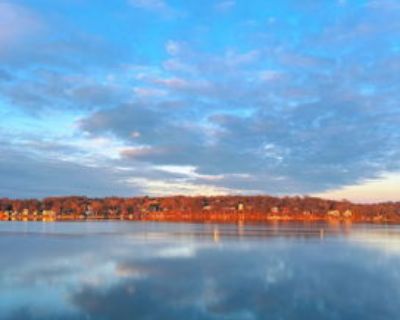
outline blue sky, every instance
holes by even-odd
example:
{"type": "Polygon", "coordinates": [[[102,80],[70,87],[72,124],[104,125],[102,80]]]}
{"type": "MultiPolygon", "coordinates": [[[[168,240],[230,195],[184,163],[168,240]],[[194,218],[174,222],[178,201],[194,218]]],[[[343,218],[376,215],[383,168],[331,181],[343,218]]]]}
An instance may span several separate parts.
{"type": "Polygon", "coordinates": [[[307,194],[361,201],[399,200],[400,172],[400,2],[395,0],[301,0],[258,1],[226,0],[207,1],[141,0],[91,1],[86,0],[0,0],[0,197],[36,197],[78,194],[93,196],[117,195],[218,194],[234,193],[255,194],[307,194]]]}

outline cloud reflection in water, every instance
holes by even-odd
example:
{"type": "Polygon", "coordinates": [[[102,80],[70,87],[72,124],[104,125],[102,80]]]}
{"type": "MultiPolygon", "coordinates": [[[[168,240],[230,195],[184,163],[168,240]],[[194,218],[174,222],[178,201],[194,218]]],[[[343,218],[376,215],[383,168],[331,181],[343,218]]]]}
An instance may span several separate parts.
{"type": "Polygon", "coordinates": [[[347,229],[342,226],[289,224],[248,226],[226,225],[157,224],[151,223],[125,224],[108,222],[98,223],[54,224],[51,230],[43,230],[41,223],[15,224],[0,224],[0,247],[2,251],[0,285],[0,318],[8,320],[33,319],[241,319],[352,319],[396,319],[400,305],[400,256],[372,245],[375,238],[380,243],[388,238],[376,236],[383,232],[393,242],[399,243],[400,227],[392,227],[388,233],[384,227],[356,226],[347,229]],[[360,239],[360,234],[369,239],[368,244],[360,239]],[[326,230],[321,240],[320,228],[326,230]],[[218,239],[214,238],[217,229],[218,239]]]}

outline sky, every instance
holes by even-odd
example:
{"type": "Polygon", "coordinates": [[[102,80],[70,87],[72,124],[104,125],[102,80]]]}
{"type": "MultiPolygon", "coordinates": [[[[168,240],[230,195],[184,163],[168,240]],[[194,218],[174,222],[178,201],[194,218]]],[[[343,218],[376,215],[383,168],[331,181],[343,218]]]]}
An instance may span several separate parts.
{"type": "Polygon", "coordinates": [[[396,0],[192,0],[18,0],[8,1],[0,0],[0,197],[24,198],[63,195],[109,196],[162,195],[180,194],[191,195],[244,194],[311,195],[362,202],[400,200],[400,41],[400,1],[396,0]]]}

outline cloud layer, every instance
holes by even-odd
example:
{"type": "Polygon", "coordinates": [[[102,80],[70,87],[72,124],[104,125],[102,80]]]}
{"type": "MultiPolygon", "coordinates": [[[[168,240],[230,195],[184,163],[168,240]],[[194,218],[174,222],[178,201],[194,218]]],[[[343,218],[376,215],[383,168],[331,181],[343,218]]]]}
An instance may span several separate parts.
{"type": "MultiPolygon", "coordinates": [[[[84,21],[81,30],[72,28],[68,20],[76,14],[64,16],[57,28],[70,34],[68,43],[53,50],[63,38],[53,34],[48,25],[46,33],[29,27],[41,40],[23,43],[24,50],[2,58],[4,67],[0,71],[0,106],[3,110],[2,131],[14,149],[30,140],[28,153],[38,153],[41,145],[50,143],[60,145],[56,152],[41,151],[41,162],[55,155],[75,166],[96,166],[104,169],[110,185],[116,185],[115,193],[120,193],[120,184],[131,193],[164,193],[168,190],[175,190],[179,193],[319,193],[381,177],[399,171],[400,135],[399,81],[400,67],[399,7],[389,1],[367,1],[320,4],[308,1],[300,6],[287,1],[271,4],[256,3],[246,12],[241,1],[206,2],[202,8],[193,5],[173,6],[171,1],[135,1],[109,7],[108,13],[101,7],[95,8],[96,18],[120,23],[120,31],[105,30],[99,25],[84,21]],[[123,30],[139,30],[138,24],[132,26],[132,19],[143,22],[143,26],[157,18],[164,27],[164,33],[149,29],[146,41],[138,33],[128,34],[123,30]],[[23,126],[24,122],[35,123],[34,140],[23,126]],[[54,114],[63,114],[58,126],[50,122],[54,114]],[[209,12],[209,22],[198,15],[202,11],[209,12]],[[75,152],[71,152],[65,145],[73,146],[75,152]]],[[[28,25],[39,16],[50,25],[55,16],[40,14],[42,7],[30,8],[20,6],[12,10],[23,10],[24,15],[18,15],[28,25]]],[[[6,180],[22,181],[25,176],[11,173],[6,180]]],[[[41,194],[52,193],[53,185],[45,183],[41,194]]],[[[17,186],[8,195],[25,195],[17,186]]],[[[25,32],[19,31],[13,37],[25,38],[25,32]]],[[[84,4],[75,3],[72,8],[81,9],[84,4]]],[[[104,194],[99,181],[99,189],[93,193],[104,194]]],[[[0,42],[8,38],[0,34],[0,42]]],[[[10,166],[10,173],[19,171],[10,166]]],[[[56,5],[45,10],[56,10],[56,5]]],[[[7,1],[2,6],[11,7],[7,1]]]]}

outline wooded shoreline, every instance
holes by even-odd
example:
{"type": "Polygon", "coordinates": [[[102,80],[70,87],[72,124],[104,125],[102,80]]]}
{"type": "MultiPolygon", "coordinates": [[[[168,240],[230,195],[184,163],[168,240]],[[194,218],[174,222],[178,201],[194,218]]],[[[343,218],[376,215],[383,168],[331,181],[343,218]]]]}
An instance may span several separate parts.
{"type": "Polygon", "coordinates": [[[400,202],[389,202],[373,204],[357,204],[345,200],[341,201],[328,200],[314,197],[275,197],[263,195],[264,196],[220,196],[206,197],[202,196],[190,197],[185,196],[120,198],[116,197],[100,198],[90,198],[78,196],[64,197],[53,197],[40,200],[34,199],[17,200],[4,198],[0,200],[0,221],[62,221],[107,220],[193,222],[252,222],[285,221],[333,221],[356,222],[400,223],[400,202]]]}

